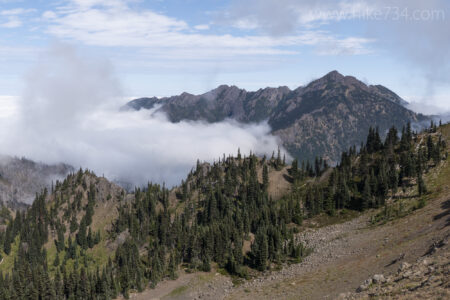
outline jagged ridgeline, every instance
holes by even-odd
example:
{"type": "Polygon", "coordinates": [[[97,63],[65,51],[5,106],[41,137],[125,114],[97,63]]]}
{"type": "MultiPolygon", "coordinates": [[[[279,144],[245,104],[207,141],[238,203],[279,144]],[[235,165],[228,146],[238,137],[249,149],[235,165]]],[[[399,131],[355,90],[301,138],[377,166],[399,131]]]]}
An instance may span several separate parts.
{"type": "Polygon", "coordinates": [[[136,189],[132,194],[88,171],[78,171],[55,185],[54,189],[40,193],[28,210],[11,213],[5,209],[1,211],[2,229],[0,233],[1,258],[0,299],[110,299],[122,294],[127,297],[130,291],[140,291],[165,279],[175,279],[179,271],[189,272],[223,269],[233,276],[249,277],[284,264],[299,263],[312,250],[306,248],[297,237],[305,222],[318,216],[340,217],[343,211],[360,211],[387,205],[393,199],[400,197],[408,190],[414,190],[417,195],[410,204],[416,209],[426,204],[420,198],[428,192],[422,175],[446,158],[446,142],[437,126],[433,124],[430,129],[420,134],[411,131],[410,125],[403,128],[400,139],[396,128],[392,127],[383,143],[377,130],[371,128],[366,142],[357,150],[355,146],[343,153],[341,162],[336,168],[329,167],[324,160],[317,158],[314,164],[294,162],[288,166],[279,152],[270,158],[259,158],[252,154],[248,156],[224,157],[211,165],[199,162],[179,187],[170,190],[157,184],[150,184],[144,189],[136,189]]]}
{"type": "Polygon", "coordinates": [[[344,76],[336,71],[332,71],[324,76],[292,91],[287,87],[265,88],[252,92],[233,86],[223,85],[202,95],[193,95],[188,93],[164,98],[141,98],[129,102],[125,108],[136,110],[151,109],[165,113],[171,122],[179,122],[185,120],[200,120],[213,123],[231,119],[244,123],[253,123],[267,120],[273,134],[279,138],[292,157],[313,161],[316,156],[322,156],[334,165],[339,162],[341,152],[354,145],[358,145],[365,139],[369,127],[379,127],[382,135],[393,125],[400,128],[409,121],[417,125],[425,121],[425,127],[431,119],[406,108],[408,103],[392,91],[382,85],[367,85],[353,76],[344,76]]]}

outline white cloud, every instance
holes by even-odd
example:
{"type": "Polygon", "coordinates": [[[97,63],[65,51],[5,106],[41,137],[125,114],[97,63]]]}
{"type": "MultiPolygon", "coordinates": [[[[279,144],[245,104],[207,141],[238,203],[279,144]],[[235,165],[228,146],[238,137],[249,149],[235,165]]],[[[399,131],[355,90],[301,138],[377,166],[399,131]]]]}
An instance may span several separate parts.
{"type": "MultiPolygon", "coordinates": [[[[14,61],[27,62],[32,61],[34,56],[41,51],[41,49],[36,47],[9,46],[4,45],[0,44],[0,62],[2,63],[14,61]]],[[[1,65],[5,67],[5,64],[1,65]]]]}
{"type": "Polygon", "coordinates": [[[118,0],[72,0],[71,2],[75,5],[82,8],[89,8],[97,6],[104,7],[122,8],[126,7],[126,5],[124,1],[118,0]]]}
{"type": "Polygon", "coordinates": [[[14,8],[15,9],[1,10],[0,11],[0,16],[6,17],[7,21],[3,23],[0,23],[0,27],[7,28],[14,28],[21,27],[23,23],[19,17],[21,15],[29,14],[30,13],[35,11],[34,9],[14,8]]]}
{"type": "Polygon", "coordinates": [[[17,8],[15,9],[5,10],[1,10],[0,13],[0,15],[4,15],[2,16],[8,15],[6,16],[14,15],[18,15],[27,13],[32,11],[34,10],[29,9],[17,8]]]}
{"type": "Polygon", "coordinates": [[[117,108],[121,97],[120,82],[115,78],[113,69],[108,62],[100,59],[90,59],[82,56],[72,48],[64,45],[57,45],[41,58],[39,62],[27,76],[26,89],[17,109],[17,118],[0,118],[0,137],[2,141],[2,150],[9,154],[28,157],[32,159],[49,163],[64,162],[93,169],[99,175],[104,174],[112,179],[129,180],[137,184],[143,184],[150,180],[165,182],[170,185],[179,183],[194,165],[197,159],[211,161],[225,154],[236,153],[239,146],[243,154],[251,150],[269,154],[277,147],[277,139],[270,135],[270,128],[266,123],[245,125],[230,121],[213,124],[206,124],[202,122],[180,122],[175,124],[168,121],[165,115],[159,113],[151,114],[147,111],[135,112],[119,112],[117,108]]]}
{"type": "Polygon", "coordinates": [[[210,28],[209,24],[201,24],[194,26],[194,29],[199,30],[206,30],[210,29],[210,28]]]}
{"type": "Polygon", "coordinates": [[[446,115],[450,114],[450,107],[447,107],[446,110],[441,106],[438,106],[433,104],[429,104],[421,102],[410,102],[407,106],[407,108],[418,113],[421,113],[427,115],[439,115],[441,114],[446,115]]]}
{"type": "Polygon", "coordinates": [[[257,22],[249,18],[244,18],[246,19],[239,19],[233,22],[232,25],[233,27],[244,30],[253,30],[258,28],[259,26],[257,22]]]}
{"type": "Polygon", "coordinates": [[[319,25],[333,21],[340,21],[368,17],[373,13],[376,7],[375,5],[363,0],[353,1],[319,0],[285,0],[281,2],[277,0],[237,0],[231,2],[231,5],[224,11],[218,13],[217,20],[219,23],[231,25],[237,28],[253,30],[258,29],[274,36],[286,35],[296,31],[300,28],[306,29],[315,27],[319,25]]]}
{"type": "MultiPolygon", "coordinates": [[[[208,29],[205,25],[199,25],[191,28],[186,22],[148,10],[133,10],[123,1],[118,0],[114,1],[78,0],[71,2],[71,5],[62,7],[52,12],[46,13],[49,24],[48,29],[49,33],[59,38],[80,41],[88,45],[101,46],[138,47],[150,49],[154,51],[180,49],[187,52],[191,49],[197,54],[196,59],[201,58],[203,54],[211,49],[218,50],[216,58],[221,57],[219,52],[233,53],[237,55],[268,55],[289,54],[284,47],[311,45],[318,46],[323,42],[334,41],[334,45],[341,45],[341,39],[326,32],[303,31],[292,35],[276,38],[264,35],[255,35],[237,36],[230,34],[206,34],[192,33],[195,29],[200,30],[208,29]]],[[[353,45],[359,50],[366,47],[369,40],[354,38],[352,44],[346,43],[347,47],[353,45]]],[[[254,24],[241,20],[237,20],[241,27],[251,28],[254,24]]],[[[361,51],[345,51],[353,54],[361,51]]]]}
{"type": "Polygon", "coordinates": [[[445,114],[450,115],[450,91],[448,88],[445,93],[440,94],[436,94],[431,98],[425,99],[420,95],[414,95],[405,97],[409,103],[408,108],[419,113],[437,115],[441,114],[445,114]]]}
{"type": "Polygon", "coordinates": [[[375,42],[373,39],[353,38],[345,38],[340,40],[330,39],[329,41],[325,41],[319,46],[317,50],[317,54],[322,55],[354,55],[369,54],[373,52],[372,50],[367,48],[362,45],[365,43],[375,42]]]}
{"type": "Polygon", "coordinates": [[[0,120],[3,119],[8,119],[15,118],[15,117],[17,113],[17,102],[18,100],[16,96],[4,95],[0,95],[0,120]]]}
{"type": "Polygon", "coordinates": [[[0,24],[0,27],[7,28],[15,28],[20,27],[22,26],[22,22],[18,17],[14,16],[9,16],[6,22],[0,24]]]}
{"type": "Polygon", "coordinates": [[[314,24],[319,24],[328,23],[334,21],[341,21],[357,19],[367,19],[371,17],[378,8],[378,4],[370,2],[358,0],[356,1],[326,1],[310,3],[304,5],[300,2],[295,10],[298,15],[297,21],[303,26],[314,26],[314,24]]]}
{"type": "Polygon", "coordinates": [[[54,19],[58,16],[57,15],[55,12],[51,11],[46,11],[42,13],[42,17],[45,19],[54,19]]]}

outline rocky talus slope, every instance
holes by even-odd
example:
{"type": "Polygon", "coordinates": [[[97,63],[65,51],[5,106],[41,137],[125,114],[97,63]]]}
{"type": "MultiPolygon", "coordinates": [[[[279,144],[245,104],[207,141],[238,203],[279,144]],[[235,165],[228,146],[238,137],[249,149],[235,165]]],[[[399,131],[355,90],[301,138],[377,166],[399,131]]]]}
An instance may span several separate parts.
{"type": "Polygon", "coordinates": [[[419,258],[413,263],[403,262],[399,267],[397,272],[389,275],[377,274],[366,280],[359,286],[356,292],[350,293],[344,293],[339,295],[339,299],[368,299],[379,298],[402,299],[450,299],[450,261],[449,236],[447,236],[440,241],[432,245],[429,252],[424,256],[419,258]]]}

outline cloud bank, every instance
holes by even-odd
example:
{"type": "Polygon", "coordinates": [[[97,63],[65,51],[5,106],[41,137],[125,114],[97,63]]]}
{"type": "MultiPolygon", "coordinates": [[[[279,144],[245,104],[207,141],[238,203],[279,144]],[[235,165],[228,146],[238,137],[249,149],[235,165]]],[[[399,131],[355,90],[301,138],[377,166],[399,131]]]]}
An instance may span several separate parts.
{"type": "Polygon", "coordinates": [[[231,120],[214,124],[207,124],[200,122],[180,122],[175,124],[168,121],[165,115],[152,111],[122,112],[118,109],[123,103],[120,83],[114,75],[114,70],[107,60],[89,58],[82,55],[70,46],[58,44],[42,55],[35,67],[26,76],[26,87],[23,95],[18,102],[14,114],[1,118],[0,138],[4,141],[2,152],[12,155],[23,156],[48,163],[66,162],[74,166],[92,169],[99,175],[103,174],[111,179],[141,185],[149,181],[164,182],[169,185],[178,184],[195,164],[196,160],[211,161],[220,157],[224,154],[235,154],[239,146],[242,153],[256,152],[260,154],[270,154],[277,148],[278,140],[270,134],[270,127],[265,123],[249,125],[239,124],[231,120]]]}

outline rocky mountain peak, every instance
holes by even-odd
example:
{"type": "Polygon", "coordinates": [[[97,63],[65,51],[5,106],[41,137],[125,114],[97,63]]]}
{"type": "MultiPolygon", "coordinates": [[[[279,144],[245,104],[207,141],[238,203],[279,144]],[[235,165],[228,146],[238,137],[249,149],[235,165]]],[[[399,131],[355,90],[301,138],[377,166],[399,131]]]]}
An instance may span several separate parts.
{"type": "Polygon", "coordinates": [[[339,81],[340,81],[344,79],[344,75],[335,70],[333,70],[321,78],[328,80],[339,81]]]}
{"type": "Polygon", "coordinates": [[[235,97],[244,90],[238,88],[237,86],[233,85],[232,86],[226,85],[220,85],[220,86],[200,96],[207,99],[208,100],[218,100],[219,97],[223,97],[225,96],[226,98],[235,97]]]}
{"type": "Polygon", "coordinates": [[[330,89],[329,84],[336,84],[347,87],[347,88],[354,87],[365,90],[369,87],[363,82],[352,76],[345,76],[338,72],[339,71],[334,70],[322,77],[309,83],[304,89],[302,88],[296,89],[300,92],[308,92],[314,90],[330,89]]]}
{"type": "Polygon", "coordinates": [[[329,85],[331,83],[344,83],[346,77],[335,70],[330,72],[324,76],[311,82],[303,88],[299,88],[295,91],[297,91],[301,93],[308,92],[314,90],[319,90],[326,89],[329,85]]]}
{"type": "MultiPolygon", "coordinates": [[[[338,162],[341,151],[347,149],[351,146],[360,144],[365,138],[369,125],[378,126],[381,132],[385,132],[393,125],[400,129],[408,122],[420,122],[428,119],[409,110],[404,105],[404,101],[397,95],[389,89],[379,85],[368,85],[352,76],[345,76],[335,70],[305,86],[291,91],[288,87],[268,88],[263,88],[256,91],[247,91],[234,86],[222,85],[204,94],[198,95],[185,94],[164,99],[160,99],[161,110],[166,113],[172,122],[177,122],[181,120],[203,120],[210,123],[219,122],[229,118],[244,123],[252,123],[264,121],[268,121],[274,135],[278,136],[291,155],[302,160],[313,160],[318,155],[327,159],[331,162],[338,162]]],[[[128,103],[133,109],[152,108],[155,102],[148,98],[147,102],[139,99],[128,103]]]]}

